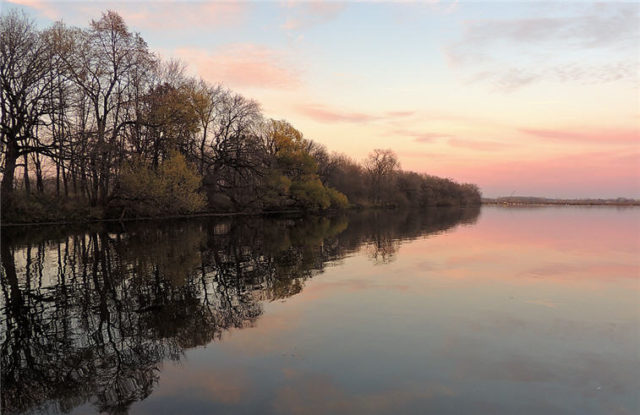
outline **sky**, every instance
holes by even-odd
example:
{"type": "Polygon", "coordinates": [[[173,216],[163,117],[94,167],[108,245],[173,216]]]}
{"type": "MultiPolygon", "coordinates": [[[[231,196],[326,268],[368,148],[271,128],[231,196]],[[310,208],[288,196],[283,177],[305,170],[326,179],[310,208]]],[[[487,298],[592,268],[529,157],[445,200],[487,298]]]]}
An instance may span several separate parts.
{"type": "Polygon", "coordinates": [[[640,2],[490,2],[441,0],[424,2],[246,1],[223,2],[185,1],[90,2],[86,1],[0,0],[1,8],[22,8],[44,27],[57,20],[83,28],[109,8],[121,14],[132,31],[139,32],[152,50],[165,58],[181,58],[192,73],[216,84],[220,83],[260,103],[266,117],[288,120],[307,137],[360,162],[375,148],[391,148],[397,153],[402,168],[477,184],[486,197],[515,195],[567,198],[592,197],[640,197],[640,2]]]}

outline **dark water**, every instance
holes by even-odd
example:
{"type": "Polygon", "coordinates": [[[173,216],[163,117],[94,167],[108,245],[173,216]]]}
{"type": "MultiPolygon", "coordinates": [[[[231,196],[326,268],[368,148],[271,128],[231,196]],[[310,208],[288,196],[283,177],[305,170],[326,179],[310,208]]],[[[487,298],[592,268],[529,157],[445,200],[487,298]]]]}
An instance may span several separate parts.
{"type": "Polygon", "coordinates": [[[1,331],[2,413],[11,413],[260,414],[640,414],[640,209],[570,208],[511,209],[486,207],[481,211],[439,209],[420,213],[389,211],[328,218],[261,218],[189,220],[73,228],[2,228],[1,331]]]}

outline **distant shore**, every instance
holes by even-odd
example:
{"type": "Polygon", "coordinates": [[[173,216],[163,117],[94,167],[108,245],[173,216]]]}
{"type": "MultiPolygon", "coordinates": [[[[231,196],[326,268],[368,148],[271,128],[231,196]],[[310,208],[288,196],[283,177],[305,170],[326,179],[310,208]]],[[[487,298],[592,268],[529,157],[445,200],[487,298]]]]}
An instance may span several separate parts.
{"type": "Polygon", "coordinates": [[[502,197],[498,198],[482,198],[482,205],[520,206],[555,206],[559,205],[574,206],[640,206],[640,200],[636,199],[623,198],[607,199],[559,199],[536,197],[502,197]]]}

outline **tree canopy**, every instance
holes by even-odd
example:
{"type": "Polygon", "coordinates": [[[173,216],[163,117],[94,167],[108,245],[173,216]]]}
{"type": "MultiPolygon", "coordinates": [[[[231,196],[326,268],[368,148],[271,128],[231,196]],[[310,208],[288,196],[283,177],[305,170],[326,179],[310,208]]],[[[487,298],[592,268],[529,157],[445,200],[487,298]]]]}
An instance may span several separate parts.
{"type": "Polygon", "coordinates": [[[474,185],[461,185],[449,180],[403,171],[393,150],[376,149],[360,164],[341,154],[331,153],[322,145],[307,138],[287,121],[265,118],[258,103],[226,88],[186,74],[185,65],[178,61],[164,61],[150,51],[143,37],[129,29],[122,17],[110,10],[84,28],[70,27],[58,22],[42,31],[26,16],[13,10],[0,16],[0,80],[2,116],[0,120],[2,178],[1,189],[3,219],[20,220],[32,203],[49,203],[43,208],[65,215],[63,207],[72,204],[84,206],[110,216],[146,216],[189,213],[199,211],[259,211],[285,209],[319,210],[344,208],[350,206],[396,206],[467,205],[481,202],[479,191],[474,185]]]}

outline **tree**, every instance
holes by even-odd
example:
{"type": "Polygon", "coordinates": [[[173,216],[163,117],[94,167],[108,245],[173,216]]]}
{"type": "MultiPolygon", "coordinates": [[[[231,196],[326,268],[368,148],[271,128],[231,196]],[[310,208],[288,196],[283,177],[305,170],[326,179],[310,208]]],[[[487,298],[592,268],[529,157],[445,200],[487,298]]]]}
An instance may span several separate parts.
{"type": "Polygon", "coordinates": [[[61,218],[77,211],[99,216],[117,200],[146,200],[150,210],[168,211],[171,207],[153,205],[167,189],[161,183],[169,165],[180,165],[179,170],[198,173],[198,189],[206,192],[210,209],[239,211],[289,207],[313,210],[360,205],[459,205],[480,203],[478,187],[458,184],[450,180],[400,171],[396,155],[390,150],[375,149],[362,165],[340,154],[330,154],[324,146],[309,139],[286,121],[265,120],[257,102],[220,86],[187,76],[184,63],[174,60],[162,62],[153,55],[140,35],[129,30],[122,17],[112,11],[105,12],[87,28],[68,27],[59,22],[40,32],[25,16],[14,11],[0,16],[0,143],[2,170],[0,189],[3,217],[29,218],[28,211],[35,212],[33,218],[43,217],[37,212],[59,212],[61,218]],[[28,197],[18,201],[15,190],[20,182],[28,197]],[[34,175],[37,194],[30,194],[34,175]]]}
{"type": "Polygon", "coordinates": [[[251,100],[227,90],[221,90],[216,97],[217,102],[213,124],[207,131],[207,142],[205,150],[205,185],[209,187],[209,194],[213,197],[224,196],[236,211],[258,204],[258,195],[257,189],[265,173],[266,162],[265,158],[266,152],[260,129],[263,121],[259,105],[256,101],[251,100]],[[209,137],[209,129],[211,129],[211,136],[209,137]]]}
{"type": "Polygon", "coordinates": [[[374,204],[378,205],[383,203],[389,198],[384,198],[385,192],[390,191],[395,172],[399,169],[400,165],[394,152],[389,149],[375,149],[368,156],[364,164],[369,176],[371,188],[371,198],[374,204]]]}
{"type": "Polygon", "coordinates": [[[206,151],[206,146],[211,130],[215,128],[214,122],[219,118],[219,114],[216,110],[220,105],[225,93],[221,86],[210,86],[203,80],[193,82],[190,86],[190,101],[198,120],[201,134],[198,148],[199,152],[199,170],[201,175],[204,175],[207,162],[206,151]]]}
{"type": "Polygon", "coordinates": [[[273,161],[270,167],[273,172],[272,180],[277,185],[276,190],[281,191],[284,183],[285,194],[280,195],[290,198],[294,204],[305,209],[314,210],[325,209],[332,205],[342,208],[349,204],[347,198],[336,190],[325,187],[317,173],[318,166],[316,161],[309,151],[312,147],[309,141],[304,139],[302,133],[285,121],[270,120],[266,136],[266,145],[273,157],[273,161]]]}
{"type": "Polygon", "coordinates": [[[0,17],[0,91],[0,103],[1,109],[0,127],[3,161],[3,176],[0,188],[0,196],[2,200],[2,211],[11,208],[15,171],[19,157],[24,156],[25,176],[28,180],[27,156],[32,153],[49,153],[51,144],[42,142],[36,131],[37,127],[45,124],[44,116],[50,112],[48,97],[53,84],[50,68],[50,57],[51,51],[32,21],[12,10],[7,14],[0,17]]]}
{"type": "Polygon", "coordinates": [[[174,151],[156,168],[149,165],[144,161],[140,159],[126,163],[121,174],[118,188],[111,204],[112,208],[122,209],[123,214],[129,213],[135,216],[151,216],[171,214],[187,214],[202,210],[205,205],[204,196],[198,192],[201,185],[201,178],[193,168],[189,166],[184,157],[178,151],[174,151]]]}
{"type": "Polygon", "coordinates": [[[92,21],[89,30],[70,30],[67,45],[71,48],[69,54],[63,55],[70,78],[82,92],[89,102],[95,130],[90,134],[96,138],[90,153],[90,170],[93,182],[93,188],[91,193],[92,205],[96,205],[99,200],[106,203],[109,192],[111,170],[120,130],[126,125],[136,121],[123,118],[133,80],[153,66],[154,60],[143,39],[139,35],[129,31],[123,19],[116,12],[106,11],[98,21],[92,21]]]}

